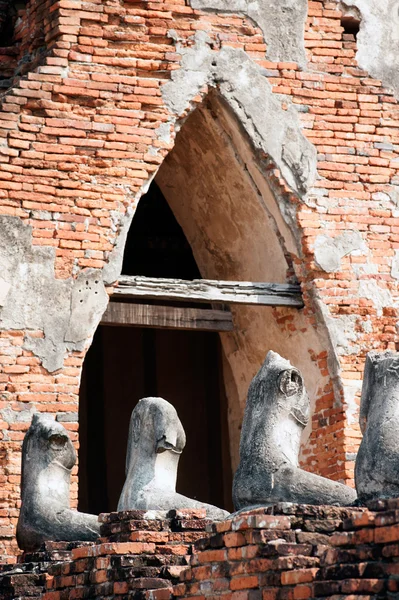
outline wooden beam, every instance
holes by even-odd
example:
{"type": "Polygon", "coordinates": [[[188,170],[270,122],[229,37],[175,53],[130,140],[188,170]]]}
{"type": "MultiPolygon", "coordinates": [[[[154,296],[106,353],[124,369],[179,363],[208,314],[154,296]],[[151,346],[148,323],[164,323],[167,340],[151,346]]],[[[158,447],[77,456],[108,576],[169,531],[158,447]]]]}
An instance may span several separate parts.
{"type": "Polygon", "coordinates": [[[121,276],[118,283],[113,290],[116,297],[133,298],[145,297],[151,299],[176,300],[182,301],[214,303],[263,305],[268,306],[287,306],[297,308],[304,308],[303,300],[299,284],[283,284],[201,280],[188,281],[184,280],[138,277],[133,276],[121,276]]]}
{"type": "Polygon", "coordinates": [[[156,328],[194,330],[227,332],[234,330],[232,315],[230,311],[211,310],[180,307],[171,307],[151,305],[145,305],[111,301],[108,306],[102,318],[101,324],[111,326],[149,327],[156,328]]]}

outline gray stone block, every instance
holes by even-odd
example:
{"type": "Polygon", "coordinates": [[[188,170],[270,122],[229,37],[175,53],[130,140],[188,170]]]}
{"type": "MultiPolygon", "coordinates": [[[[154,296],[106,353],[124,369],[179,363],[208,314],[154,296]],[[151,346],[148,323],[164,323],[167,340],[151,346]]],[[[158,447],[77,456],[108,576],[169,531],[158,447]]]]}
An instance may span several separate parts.
{"type": "Polygon", "coordinates": [[[17,539],[19,547],[26,551],[35,551],[46,541],[93,541],[99,536],[99,524],[97,516],[77,512],[70,508],[70,481],[71,471],[76,462],[76,452],[65,428],[47,415],[34,414],[32,423],[25,436],[22,451],[22,485],[21,494],[22,504],[17,529],[17,539]]]}
{"type": "Polygon", "coordinates": [[[176,486],[178,463],[186,442],[185,432],[175,409],[170,403],[163,398],[143,398],[133,410],[130,422],[126,466],[126,479],[118,505],[118,511],[137,510],[164,510],[190,508],[205,508],[207,512],[207,517],[214,520],[223,520],[230,514],[226,511],[218,508],[186,497],[176,492],[176,486]]]}
{"type": "Polygon", "coordinates": [[[274,352],[269,352],[263,366],[250,384],[242,429],[240,447],[240,463],[234,479],[233,488],[233,499],[236,510],[256,505],[266,505],[278,502],[290,502],[319,505],[351,505],[356,499],[356,491],[344,485],[305,471],[299,468],[298,461],[302,433],[310,417],[310,404],[301,373],[287,361],[274,352]]]}
{"type": "Polygon", "coordinates": [[[360,426],[363,434],[363,438],[358,453],[355,468],[355,481],[360,503],[364,503],[371,500],[399,497],[399,354],[389,351],[383,353],[371,352],[367,355],[365,367],[360,410],[360,426]]]}

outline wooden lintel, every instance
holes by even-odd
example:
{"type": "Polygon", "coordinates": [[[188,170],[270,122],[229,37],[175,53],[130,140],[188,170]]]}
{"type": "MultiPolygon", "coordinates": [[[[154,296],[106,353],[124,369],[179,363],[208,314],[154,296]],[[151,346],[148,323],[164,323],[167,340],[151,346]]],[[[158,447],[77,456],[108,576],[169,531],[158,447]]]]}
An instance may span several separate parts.
{"type": "Polygon", "coordinates": [[[211,310],[181,307],[175,307],[151,305],[145,305],[111,301],[108,306],[102,318],[101,324],[111,326],[148,327],[155,328],[213,331],[225,332],[234,330],[232,315],[230,311],[211,310]]]}
{"type": "Polygon", "coordinates": [[[118,297],[131,298],[141,298],[211,303],[244,304],[274,306],[287,306],[295,308],[304,308],[303,300],[299,284],[255,283],[251,282],[229,281],[195,280],[191,281],[171,279],[151,278],[131,276],[121,276],[118,283],[114,289],[114,295],[118,297]]]}

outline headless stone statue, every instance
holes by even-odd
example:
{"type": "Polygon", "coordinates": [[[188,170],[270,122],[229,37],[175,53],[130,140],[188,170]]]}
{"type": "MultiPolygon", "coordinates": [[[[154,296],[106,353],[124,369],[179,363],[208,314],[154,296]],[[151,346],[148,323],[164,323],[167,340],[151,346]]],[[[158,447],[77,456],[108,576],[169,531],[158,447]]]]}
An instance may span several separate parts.
{"type": "Polygon", "coordinates": [[[355,468],[355,480],[359,501],[363,503],[373,499],[399,497],[399,354],[388,351],[383,353],[371,352],[367,355],[365,368],[360,411],[360,427],[363,434],[363,438],[357,456],[355,468]]]}
{"type": "Polygon", "coordinates": [[[298,459],[302,432],[309,420],[310,404],[301,373],[287,361],[274,352],[269,352],[263,365],[250,385],[241,434],[240,449],[240,463],[234,478],[233,489],[233,499],[236,510],[256,505],[265,505],[280,502],[289,502],[320,505],[351,505],[357,498],[354,490],[344,485],[305,471],[298,467],[298,459]]]}
{"type": "Polygon", "coordinates": [[[70,508],[70,481],[71,471],[76,462],[76,452],[65,428],[50,417],[36,414],[32,418],[32,423],[25,436],[22,449],[22,487],[21,491],[22,503],[17,529],[17,539],[19,547],[26,551],[36,550],[46,541],[94,541],[99,535],[99,525],[97,516],[77,512],[70,508]]]}
{"type": "Polygon", "coordinates": [[[163,398],[144,398],[137,404],[131,415],[126,463],[126,479],[118,505],[118,511],[141,509],[167,510],[185,508],[205,508],[207,512],[207,517],[213,520],[222,520],[229,516],[228,512],[208,504],[199,502],[176,493],[176,483],[179,458],[185,446],[186,441],[185,432],[174,407],[163,398]]]}

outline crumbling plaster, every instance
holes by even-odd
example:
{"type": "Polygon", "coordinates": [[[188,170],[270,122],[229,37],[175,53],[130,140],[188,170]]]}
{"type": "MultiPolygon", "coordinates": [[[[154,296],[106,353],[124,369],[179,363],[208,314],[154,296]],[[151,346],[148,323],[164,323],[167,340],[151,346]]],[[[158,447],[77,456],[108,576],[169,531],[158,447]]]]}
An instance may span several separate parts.
{"type": "Polygon", "coordinates": [[[394,257],[392,263],[391,275],[394,279],[399,280],[399,250],[395,250],[394,257]]]}
{"type": "Polygon", "coordinates": [[[231,47],[225,47],[218,52],[212,50],[210,40],[205,32],[196,32],[194,47],[182,47],[178,41],[176,50],[182,55],[181,68],[172,72],[171,80],[162,87],[162,93],[166,106],[178,117],[188,110],[193,99],[205,85],[216,87],[236,116],[258,152],[271,157],[280,170],[288,185],[299,194],[305,194],[314,182],[316,175],[316,150],[303,134],[296,109],[286,101],[283,107],[281,98],[273,94],[271,86],[261,67],[255,64],[245,52],[231,47]]]}
{"type": "Polygon", "coordinates": [[[356,56],[359,66],[375,78],[381,80],[385,86],[393,90],[397,98],[399,98],[399,71],[398,67],[399,45],[399,0],[385,0],[381,1],[371,0],[346,0],[340,4],[344,9],[357,10],[360,15],[360,30],[357,36],[358,51],[356,56]]]}
{"type": "Polygon", "coordinates": [[[54,269],[55,251],[52,247],[32,246],[32,231],[30,226],[24,224],[19,217],[0,216],[0,258],[1,288],[6,292],[2,295],[0,309],[0,328],[7,330],[27,330],[24,345],[25,349],[30,350],[41,359],[44,367],[51,372],[62,368],[66,350],[82,350],[88,339],[92,336],[107,305],[108,297],[103,283],[101,271],[92,269],[81,272],[76,279],[56,279],[54,269]],[[28,331],[43,332],[43,337],[30,336],[28,331]]]}
{"type": "Polygon", "coordinates": [[[304,31],[308,8],[308,0],[188,0],[191,7],[195,9],[214,11],[220,13],[229,13],[242,14],[248,17],[261,28],[267,45],[267,59],[275,62],[296,62],[303,66],[306,62],[304,39],[304,31]]]}

